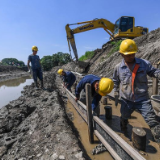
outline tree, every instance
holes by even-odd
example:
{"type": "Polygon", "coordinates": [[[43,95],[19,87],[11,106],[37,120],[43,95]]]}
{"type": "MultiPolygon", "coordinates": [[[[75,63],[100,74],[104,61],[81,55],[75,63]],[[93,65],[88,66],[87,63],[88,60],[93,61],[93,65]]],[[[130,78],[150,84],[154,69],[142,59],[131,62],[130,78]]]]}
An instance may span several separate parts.
{"type": "Polygon", "coordinates": [[[15,58],[5,58],[3,59],[2,60],[2,65],[6,65],[17,66],[21,67],[25,66],[24,62],[23,61],[19,61],[15,58]]]}
{"type": "Polygon", "coordinates": [[[71,61],[70,55],[67,53],[57,52],[59,53],[56,53],[51,56],[45,56],[41,59],[41,63],[44,70],[48,71],[52,69],[52,67],[58,66],[61,65],[66,64],[71,61]]]}

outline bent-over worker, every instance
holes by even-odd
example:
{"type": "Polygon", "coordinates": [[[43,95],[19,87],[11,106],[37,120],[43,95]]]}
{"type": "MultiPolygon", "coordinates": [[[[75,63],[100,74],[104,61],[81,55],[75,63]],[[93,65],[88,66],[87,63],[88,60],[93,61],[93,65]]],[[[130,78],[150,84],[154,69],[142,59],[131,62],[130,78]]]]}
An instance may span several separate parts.
{"type": "Polygon", "coordinates": [[[71,88],[74,83],[75,83],[76,79],[76,77],[72,72],[68,71],[64,71],[63,69],[59,69],[57,73],[62,76],[63,84],[71,93],[71,88]]]}
{"type": "Polygon", "coordinates": [[[37,76],[41,82],[41,88],[44,89],[43,84],[43,75],[41,66],[40,61],[40,59],[38,55],[37,56],[38,48],[37,46],[33,46],[32,48],[32,52],[33,52],[30,56],[29,54],[28,61],[28,65],[27,63],[29,71],[29,73],[32,68],[32,74],[33,78],[36,88],[37,89],[38,89],[37,76]],[[30,63],[31,61],[31,66],[32,66],[30,69],[30,63]]]}
{"type": "Polygon", "coordinates": [[[76,95],[76,101],[80,99],[80,101],[82,101],[85,105],[86,103],[86,97],[85,90],[85,86],[88,82],[91,86],[92,100],[92,109],[97,115],[98,117],[99,115],[100,110],[99,106],[99,102],[102,96],[105,96],[112,91],[114,85],[112,80],[108,78],[101,78],[95,75],[86,75],[86,76],[82,78],[78,85],[77,85],[75,93],[76,95]]]}
{"type": "Polygon", "coordinates": [[[115,66],[114,71],[113,77],[114,85],[114,91],[116,102],[118,102],[118,98],[120,94],[121,100],[121,118],[120,123],[122,131],[123,130],[127,128],[128,120],[135,109],[139,111],[151,129],[152,135],[153,133],[154,139],[158,142],[160,142],[160,127],[159,122],[155,120],[156,115],[155,114],[149,97],[148,90],[148,84],[147,75],[151,77],[160,78],[160,70],[153,67],[149,61],[143,59],[135,58],[135,54],[137,51],[137,47],[136,43],[132,40],[131,39],[127,39],[122,41],[119,52],[123,58],[123,59],[120,63],[115,66]],[[119,86],[120,84],[120,88],[119,90],[119,86]]]}

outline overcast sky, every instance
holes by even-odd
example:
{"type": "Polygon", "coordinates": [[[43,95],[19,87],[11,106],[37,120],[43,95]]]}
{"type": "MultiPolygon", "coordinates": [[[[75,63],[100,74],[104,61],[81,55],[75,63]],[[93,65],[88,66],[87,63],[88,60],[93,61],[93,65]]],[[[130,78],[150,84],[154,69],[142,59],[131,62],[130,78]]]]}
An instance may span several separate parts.
{"type": "MultiPolygon", "coordinates": [[[[114,0],[110,1],[106,0],[80,0],[82,1],[74,0],[0,0],[0,61],[4,58],[16,58],[25,62],[26,64],[29,53],[31,55],[31,48],[33,45],[37,45],[39,49],[38,55],[42,58],[42,57],[47,55],[51,55],[58,52],[63,52],[68,53],[68,46],[67,42],[65,29],[65,25],[69,23],[74,23],[83,21],[92,20],[96,18],[103,18],[108,20],[114,23],[119,17],[124,16],[134,16],[135,20],[136,26],[141,26],[148,27],[150,31],[156,29],[160,26],[160,10],[159,8],[160,4],[160,0],[136,0],[132,1],[126,0],[114,0]]],[[[108,41],[109,35],[102,29],[97,29],[86,32],[77,34],[76,33],[75,38],[78,52],[79,56],[83,55],[86,51],[90,51],[99,48],[108,41]]]]}

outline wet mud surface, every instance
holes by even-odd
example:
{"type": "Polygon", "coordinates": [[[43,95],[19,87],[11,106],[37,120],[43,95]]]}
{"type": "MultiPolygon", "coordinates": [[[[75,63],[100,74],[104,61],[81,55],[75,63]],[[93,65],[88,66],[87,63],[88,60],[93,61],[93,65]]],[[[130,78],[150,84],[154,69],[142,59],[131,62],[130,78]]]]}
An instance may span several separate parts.
{"type": "Polygon", "coordinates": [[[64,103],[55,85],[55,73],[47,73],[44,79],[45,84],[44,85],[47,90],[35,90],[33,84],[29,86],[24,87],[23,95],[16,100],[12,101],[7,105],[0,110],[0,160],[29,160],[33,159],[42,160],[54,160],[58,159],[75,160],[82,160],[89,159],[82,147],[74,132],[74,127],[70,125],[70,121],[67,117],[65,110],[64,103]]]}

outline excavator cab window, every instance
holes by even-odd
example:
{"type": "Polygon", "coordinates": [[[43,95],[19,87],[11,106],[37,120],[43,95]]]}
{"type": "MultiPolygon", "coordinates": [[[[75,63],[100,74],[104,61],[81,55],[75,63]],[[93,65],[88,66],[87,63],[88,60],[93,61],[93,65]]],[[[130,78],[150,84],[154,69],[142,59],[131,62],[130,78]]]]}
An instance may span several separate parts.
{"type": "Polygon", "coordinates": [[[115,23],[114,31],[114,35],[118,33],[119,30],[120,20],[119,18],[115,23]]]}
{"type": "Polygon", "coordinates": [[[133,17],[121,17],[120,22],[120,26],[119,27],[121,31],[121,32],[125,32],[129,29],[133,28],[133,17]]]}

